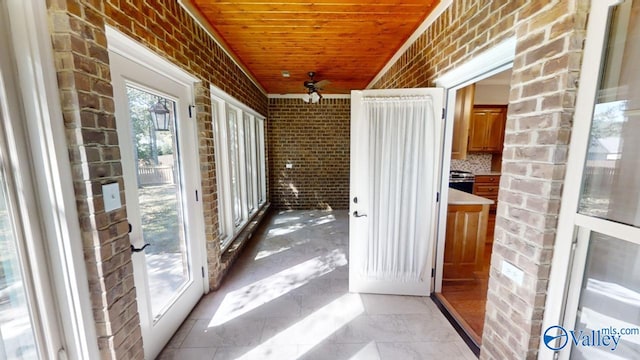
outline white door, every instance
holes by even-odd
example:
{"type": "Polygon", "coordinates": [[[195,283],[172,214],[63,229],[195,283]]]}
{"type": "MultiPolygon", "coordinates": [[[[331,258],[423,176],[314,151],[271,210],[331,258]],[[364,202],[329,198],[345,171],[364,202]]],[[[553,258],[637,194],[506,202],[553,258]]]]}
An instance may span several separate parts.
{"type": "Polygon", "coordinates": [[[192,98],[191,86],[173,80],[159,73],[112,52],[110,58],[115,99],[118,137],[122,161],[127,211],[131,232],[132,256],[145,354],[145,358],[154,358],[161,350],[204,293],[204,269],[201,255],[204,251],[204,234],[202,224],[202,208],[198,198],[200,182],[195,118],[189,118],[189,105],[192,98]],[[153,114],[166,117],[166,121],[154,122],[153,114]]]}
{"type": "Polygon", "coordinates": [[[358,292],[415,295],[429,295],[431,291],[432,257],[436,233],[437,201],[442,153],[443,129],[443,89],[408,89],[353,91],[351,101],[351,145],[349,286],[350,292],[358,292]]]}

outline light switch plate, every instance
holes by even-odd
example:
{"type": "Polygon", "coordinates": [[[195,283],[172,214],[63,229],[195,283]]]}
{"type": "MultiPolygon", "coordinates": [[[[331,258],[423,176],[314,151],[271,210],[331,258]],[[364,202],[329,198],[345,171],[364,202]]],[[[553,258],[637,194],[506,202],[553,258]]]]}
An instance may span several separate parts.
{"type": "Polygon", "coordinates": [[[502,266],[502,274],[508,278],[518,285],[522,285],[524,278],[524,272],[510,263],[504,260],[503,259],[502,266]]]}
{"type": "Polygon", "coordinates": [[[111,183],[109,184],[102,185],[103,203],[104,201],[105,212],[109,212],[118,209],[122,206],[121,201],[119,187],[118,183],[111,183]]]}

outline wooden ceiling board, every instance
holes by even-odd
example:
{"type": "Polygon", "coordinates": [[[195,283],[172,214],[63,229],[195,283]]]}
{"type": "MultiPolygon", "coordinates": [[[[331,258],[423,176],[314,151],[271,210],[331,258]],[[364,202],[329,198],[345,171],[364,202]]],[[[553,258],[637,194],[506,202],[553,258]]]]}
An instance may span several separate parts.
{"type": "Polygon", "coordinates": [[[311,1],[291,0],[268,1],[264,0],[219,1],[215,0],[190,0],[214,29],[216,34],[252,74],[267,92],[273,94],[304,93],[303,82],[308,79],[307,72],[316,71],[316,80],[329,80],[332,84],[321,93],[345,93],[353,89],[363,89],[420,25],[437,5],[440,0],[379,0],[370,2],[366,0],[315,0],[311,1]],[[281,71],[289,71],[291,76],[287,78],[282,77],[281,71]]]}

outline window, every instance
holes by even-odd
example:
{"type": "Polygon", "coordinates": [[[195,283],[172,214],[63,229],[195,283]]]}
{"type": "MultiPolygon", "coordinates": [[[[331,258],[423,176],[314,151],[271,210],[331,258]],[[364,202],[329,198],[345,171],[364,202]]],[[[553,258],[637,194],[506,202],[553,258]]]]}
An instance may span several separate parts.
{"type": "Polygon", "coordinates": [[[591,18],[586,38],[584,60],[581,75],[567,168],[566,183],[563,195],[547,302],[543,327],[544,341],[541,347],[544,358],[567,359],[637,358],[640,348],[636,332],[640,325],[638,306],[640,294],[640,174],[637,137],[640,133],[640,79],[637,75],[637,66],[640,56],[640,0],[592,2],[590,14],[602,14],[591,18]],[[616,337],[615,346],[605,346],[601,343],[591,346],[582,340],[582,334],[603,335],[616,337]],[[552,306],[564,302],[564,307],[552,306]]]}
{"type": "Polygon", "coordinates": [[[266,201],[265,157],[264,140],[264,120],[259,114],[217,89],[212,89],[212,119],[215,136],[216,164],[217,168],[219,229],[222,249],[226,249],[238,234],[266,201]]]}

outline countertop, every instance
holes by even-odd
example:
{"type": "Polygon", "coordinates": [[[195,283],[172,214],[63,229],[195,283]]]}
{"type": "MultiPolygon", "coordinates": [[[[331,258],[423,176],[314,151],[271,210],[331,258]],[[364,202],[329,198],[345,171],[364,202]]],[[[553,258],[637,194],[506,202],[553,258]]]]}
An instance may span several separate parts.
{"type": "Polygon", "coordinates": [[[449,188],[448,195],[448,204],[457,205],[488,205],[495,204],[493,200],[482,197],[461,191],[455,189],[449,188]]]}
{"type": "Polygon", "coordinates": [[[473,174],[477,176],[479,175],[484,176],[500,176],[501,174],[502,173],[498,171],[494,172],[490,171],[491,172],[480,172],[473,174]]]}

